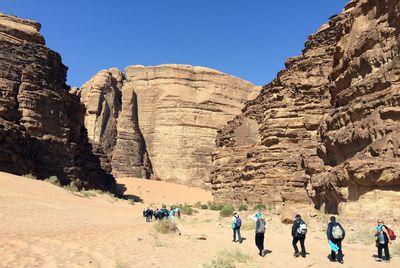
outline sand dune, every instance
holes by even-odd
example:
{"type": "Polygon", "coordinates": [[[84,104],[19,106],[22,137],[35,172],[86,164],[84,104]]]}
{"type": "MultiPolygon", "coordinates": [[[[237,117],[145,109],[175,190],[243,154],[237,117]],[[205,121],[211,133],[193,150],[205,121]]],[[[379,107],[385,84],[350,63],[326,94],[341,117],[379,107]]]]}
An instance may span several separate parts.
{"type": "MultiPolygon", "coordinates": [[[[48,183],[29,179],[0,172],[0,267],[200,267],[214,257],[220,250],[237,248],[250,255],[252,266],[258,267],[399,267],[399,258],[395,257],[390,264],[376,264],[371,256],[375,253],[374,245],[354,244],[344,243],[345,265],[331,264],[326,258],[328,250],[322,226],[310,222],[310,232],[307,242],[309,254],[306,259],[295,259],[292,254],[289,226],[283,225],[275,218],[269,218],[266,239],[266,247],[273,252],[262,258],[258,256],[253,241],[253,230],[242,230],[243,236],[248,238],[242,244],[232,243],[228,219],[219,218],[218,212],[207,210],[201,210],[194,216],[185,216],[177,223],[183,235],[160,235],[153,231],[154,223],[146,224],[141,216],[141,212],[148,202],[163,203],[168,201],[187,202],[201,200],[205,201],[211,196],[206,192],[192,193],[190,188],[178,186],[169,192],[165,187],[174,185],[156,182],[142,181],[130,183],[133,180],[123,179],[118,183],[124,183],[129,194],[141,196],[145,202],[132,205],[129,201],[115,199],[107,195],[100,195],[85,197],[79,193],[73,193],[48,183]],[[160,195],[159,189],[172,195],[160,195]],[[206,236],[207,240],[198,240],[202,236],[206,236]]],[[[243,264],[239,267],[249,267],[250,264],[243,264]]],[[[245,219],[244,224],[249,225],[245,219]]]]}

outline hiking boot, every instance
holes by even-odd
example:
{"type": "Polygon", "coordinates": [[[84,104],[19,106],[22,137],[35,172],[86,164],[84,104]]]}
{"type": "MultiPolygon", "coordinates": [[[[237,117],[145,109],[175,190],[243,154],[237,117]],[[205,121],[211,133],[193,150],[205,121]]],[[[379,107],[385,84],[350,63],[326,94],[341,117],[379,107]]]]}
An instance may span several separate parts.
{"type": "Polygon", "coordinates": [[[306,257],[306,253],[305,252],[301,252],[301,255],[304,259],[306,257]]]}
{"type": "Polygon", "coordinates": [[[344,261],[342,260],[339,261],[340,264],[344,264],[344,261]]]}
{"type": "Polygon", "coordinates": [[[299,257],[301,255],[297,252],[295,252],[294,255],[294,257],[299,257]]]}
{"type": "Polygon", "coordinates": [[[382,259],[378,257],[375,259],[377,262],[382,262],[382,259]]]}

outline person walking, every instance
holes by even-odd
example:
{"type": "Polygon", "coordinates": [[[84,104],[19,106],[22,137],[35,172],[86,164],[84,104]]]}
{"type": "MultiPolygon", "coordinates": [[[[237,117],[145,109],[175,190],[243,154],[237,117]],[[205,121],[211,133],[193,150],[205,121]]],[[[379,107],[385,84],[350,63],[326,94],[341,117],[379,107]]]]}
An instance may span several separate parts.
{"type": "Polygon", "coordinates": [[[390,262],[389,243],[391,243],[390,239],[389,238],[388,228],[384,225],[384,220],[380,219],[377,221],[378,225],[376,228],[375,236],[377,237],[376,243],[378,250],[378,255],[376,259],[376,261],[380,262],[383,260],[386,262],[390,262]],[[385,254],[385,259],[383,259],[382,254],[382,250],[384,250],[385,254]]]}
{"type": "Polygon", "coordinates": [[[264,246],[264,242],[266,227],[266,222],[261,213],[262,212],[257,212],[256,214],[251,217],[256,220],[255,233],[255,243],[259,251],[259,255],[263,257],[265,256],[264,246]]]}
{"type": "Polygon", "coordinates": [[[328,242],[332,243],[334,248],[332,248],[330,255],[330,261],[335,263],[336,259],[336,252],[337,254],[337,261],[342,264],[343,264],[342,242],[342,241],[345,237],[345,231],[343,227],[342,227],[340,223],[336,222],[336,218],[335,216],[331,216],[327,228],[327,236],[328,242]]]}
{"type": "Polygon", "coordinates": [[[307,226],[298,213],[295,217],[295,220],[292,227],[292,235],[293,239],[292,243],[294,250],[294,255],[295,257],[299,257],[301,255],[304,259],[306,256],[305,241],[307,230],[307,226]],[[299,241],[302,249],[301,253],[300,254],[297,246],[297,244],[299,241]]]}
{"type": "Polygon", "coordinates": [[[238,213],[234,211],[232,220],[231,225],[231,227],[233,231],[233,242],[237,242],[242,243],[242,240],[240,232],[241,225],[242,221],[238,213]],[[236,235],[238,239],[237,241],[236,239],[236,235]]]}

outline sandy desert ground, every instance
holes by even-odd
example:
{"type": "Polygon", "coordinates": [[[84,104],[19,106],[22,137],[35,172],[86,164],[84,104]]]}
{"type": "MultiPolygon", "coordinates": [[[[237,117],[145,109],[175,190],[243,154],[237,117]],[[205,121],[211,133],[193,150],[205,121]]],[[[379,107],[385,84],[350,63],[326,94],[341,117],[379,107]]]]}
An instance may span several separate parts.
{"type": "MultiPolygon", "coordinates": [[[[309,254],[305,259],[292,257],[290,226],[281,224],[277,216],[267,215],[268,225],[266,236],[266,248],[272,252],[263,257],[258,257],[254,242],[253,222],[246,219],[248,212],[243,213],[244,221],[242,233],[247,239],[241,244],[233,243],[228,218],[220,218],[218,211],[204,210],[198,209],[199,213],[189,216],[184,215],[177,223],[182,235],[175,234],[163,235],[154,231],[154,223],[145,223],[141,212],[146,205],[158,206],[162,204],[206,202],[211,199],[211,194],[205,191],[163,182],[127,179],[120,179],[119,183],[125,185],[127,195],[140,197],[143,201],[134,203],[127,200],[116,199],[106,194],[93,195],[69,191],[46,182],[38,181],[5,173],[0,173],[0,267],[201,267],[217,257],[223,255],[221,251],[233,252],[237,250],[245,255],[245,263],[236,262],[238,267],[400,267],[400,258],[395,255],[390,264],[375,262],[372,256],[375,252],[374,244],[357,241],[356,233],[352,234],[348,227],[348,239],[344,244],[345,264],[330,263],[327,258],[328,250],[322,223],[315,220],[309,222],[310,229],[306,244],[309,254]],[[205,236],[206,240],[198,239],[205,236]]],[[[394,247],[399,247],[396,240],[394,247]]]]}

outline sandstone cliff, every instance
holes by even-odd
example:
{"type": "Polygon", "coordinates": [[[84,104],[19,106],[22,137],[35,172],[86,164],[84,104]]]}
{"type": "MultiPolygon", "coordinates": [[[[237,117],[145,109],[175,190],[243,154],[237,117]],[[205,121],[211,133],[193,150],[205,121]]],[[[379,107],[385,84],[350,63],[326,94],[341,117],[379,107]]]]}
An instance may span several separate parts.
{"type": "Polygon", "coordinates": [[[137,66],[130,66],[126,68],[124,73],[115,69],[101,71],[89,81],[83,85],[78,93],[87,108],[87,112],[85,122],[89,132],[89,137],[96,143],[100,143],[109,154],[113,169],[113,173],[117,176],[132,176],[147,177],[151,174],[155,178],[193,185],[202,186],[208,177],[211,161],[211,153],[214,147],[217,130],[239,113],[244,106],[244,102],[253,98],[258,94],[258,88],[248,82],[211,69],[186,65],[174,65],[170,64],[151,67],[137,66]]]}
{"type": "Polygon", "coordinates": [[[0,146],[0,170],[20,175],[31,174],[42,179],[56,175],[62,184],[68,184],[72,182],[79,187],[113,190],[115,186],[115,179],[100,168],[99,158],[93,154],[91,145],[88,141],[83,122],[84,118],[84,107],[80,103],[78,98],[68,93],[69,87],[65,84],[67,68],[62,64],[60,56],[46,47],[44,39],[39,32],[41,24],[28,20],[24,20],[16,17],[0,14],[0,146]]]}
{"type": "Polygon", "coordinates": [[[217,198],[236,202],[265,203],[298,202],[303,203],[315,202],[316,207],[325,206],[327,211],[337,212],[339,202],[358,199],[363,193],[379,188],[400,189],[399,134],[399,57],[400,3],[395,0],[371,1],[351,1],[340,15],[334,16],[313,35],[309,37],[301,56],[289,59],[286,63],[286,69],[280,72],[275,80],[263,88],[259,97],[247,103],[243,113],[221,130],[216,140],[218,148],[213,155],[213,167],[210,183],[217,198]]]}

